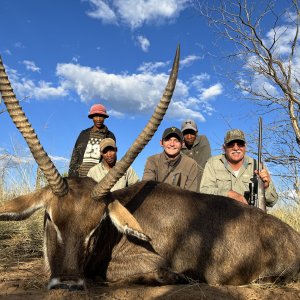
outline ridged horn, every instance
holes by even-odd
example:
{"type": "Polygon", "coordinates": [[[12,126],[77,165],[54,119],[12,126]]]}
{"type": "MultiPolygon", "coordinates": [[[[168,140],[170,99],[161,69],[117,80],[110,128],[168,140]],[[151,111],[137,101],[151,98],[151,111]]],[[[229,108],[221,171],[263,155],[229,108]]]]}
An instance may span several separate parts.
{"type": "Polygon", "coordinates": [[[176,83],[178,74],[180,53],[180,46],[178,45],[172,68],[167,85],[163,94],[153,114],[147,124],[143,130],[123,157],[107,174],[94,188],[91,195],[93,199],[99,199],[105,197],[118,180],[121,178],[137,156],[143,149],[151,139],[154,134],[158,128],[167,110],[169,104],[171,100],[176,83]]]}
{"type": "Polygon", "coordinates": [[[4,67],[1,56],[0,57],[0,92],[8,111],[11,118],[18,129],[26,141],[31,152],[35,160],[42,171],[51,187],[54,194],[58,196],[64,196],[68,191],[68,186],[65,180],[61,176],[46,152],[41,145],[37,136],[35,132],[24,113],[16,97],[12,88],[4,67]]]}

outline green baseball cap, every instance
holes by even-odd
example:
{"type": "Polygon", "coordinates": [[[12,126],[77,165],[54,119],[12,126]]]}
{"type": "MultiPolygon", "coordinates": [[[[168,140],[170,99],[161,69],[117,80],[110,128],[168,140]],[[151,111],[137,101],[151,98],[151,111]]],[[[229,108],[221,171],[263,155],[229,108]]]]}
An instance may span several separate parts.
{"type": "Polygon", "coordinates": [[[231,141],[238,140],[242,141],[246,143],[246,141],[245,136],[243,131],[238,129],[233,129],[228,131],[227,131],[226,135],[224,139],[224,144],[227,144],[231,142],[231,141]]]}

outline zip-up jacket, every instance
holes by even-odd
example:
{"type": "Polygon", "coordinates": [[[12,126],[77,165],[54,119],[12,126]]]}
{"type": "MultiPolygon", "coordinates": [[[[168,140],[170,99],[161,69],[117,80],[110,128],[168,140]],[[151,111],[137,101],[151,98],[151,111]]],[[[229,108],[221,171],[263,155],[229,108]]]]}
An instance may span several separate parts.
{"type": "Polygon", "coordinates": [[[211,150],[209,142],[206,136],[204,135],[200,135],[196,137],[196,138],[193,145],[192,145],[191,149],[188,149],[185,144],[183,146],[180,152],[195,160],[198,165],[198,185],[200,189],[200,184],[202,177],[205,165],[207,161],[211,156],[211,150]]]}

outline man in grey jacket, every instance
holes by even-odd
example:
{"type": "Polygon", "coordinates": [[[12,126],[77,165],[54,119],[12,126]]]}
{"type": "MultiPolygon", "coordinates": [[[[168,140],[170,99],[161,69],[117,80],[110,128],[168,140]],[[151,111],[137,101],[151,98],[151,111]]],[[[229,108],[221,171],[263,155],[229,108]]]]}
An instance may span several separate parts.
{"type": "MultiPolygon", "coordinates": [[[[211,157],[206,164],[201,182],[200,192],[205,193],[226,196],[246,204],[248,203],[249,190],[249,185],[253,180],[254,172],[258,172],[253,158],[246,155],[246,140],[243,131],[236,129],[228,131],[225,137],[223,146],[224,154],[211,157]]],[[[264,166],[259,175],[264,183],[265,190],[266,204],[268,206],[273,206],[276,202],[278,198],[275,188],[267,169],[264,166]]]]}
{"type": "Polygon", "coordinates": [[[183,132],[184,142],[181,152],[191,158],[195,160],[198,166],[198,179],[199,187],[200,189],[200,184],[204,168],[207,161],[211,156],[211,150],[209,142],[205,135],[198,135],[198,131],[197,124],[192,120],[190,119],[183,122],[181,128],[182,134],[183,132]]]}
{"type": "Polygon", "coordinates": [[[181,131],[177,127],[166,128],[163,134],[160,143],[164,150],[162,153],[151,156],[148,158],[144,169],[143,180],[151,180],[168,183],[188,190],[195,191],[199,191],[199,186],[197,178],[197,163],[192,159],[180,153],[183,143],[183,136],[181,131]]]}

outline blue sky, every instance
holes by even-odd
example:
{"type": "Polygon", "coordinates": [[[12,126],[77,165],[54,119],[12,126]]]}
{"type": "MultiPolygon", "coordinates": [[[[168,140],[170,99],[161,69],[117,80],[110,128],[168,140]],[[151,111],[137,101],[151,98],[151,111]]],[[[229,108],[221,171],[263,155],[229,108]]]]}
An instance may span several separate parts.
{"type": "MultiPolygon", "coordinates": [[[[177,45],[181,44],[181,64],[176,89],[169,109],[157,133],[132,165],[141,178],[147,157],[161,151],[159,144],[162,132],[166,127],[175,126],[179,127],[184,119],[191,118],[197,122],[200,134],[204,134],[208,137],[214,154],[219,154],[225,133],[229,128],[239,128],[249,133],[256,127],[258,117],[252,104],[241,100],[241,96],[217,69],[221,66],[227,67],[219,48],[215,46],[216,36],[206,22],[190,5],[190,1],[180,0],[113,0],[109,1],[91,0],[39,0],[0,0],[1,17],[0,22],[0,52],[14,90],[38,136],[44,148],[61,171],[66,171],[75,141],[80,131],[91,126],[92,122],[87,116],[90,106],[96,103],[101,103],[106,106],[110,116],[105,123],[116,136],[119,150],[118,159],[122,156],[143,128],[160,98],[166,83],[177,45]]],[[[1,113],[0,118],[1,137],[0,142],[0,154],[6,151],[13,153],[13,145],[19,144],[25,158],[29,154],[24,142],[7,113],[1,113]]],[[[1,102],[0,111],[6,108],[1,102]]]]}

